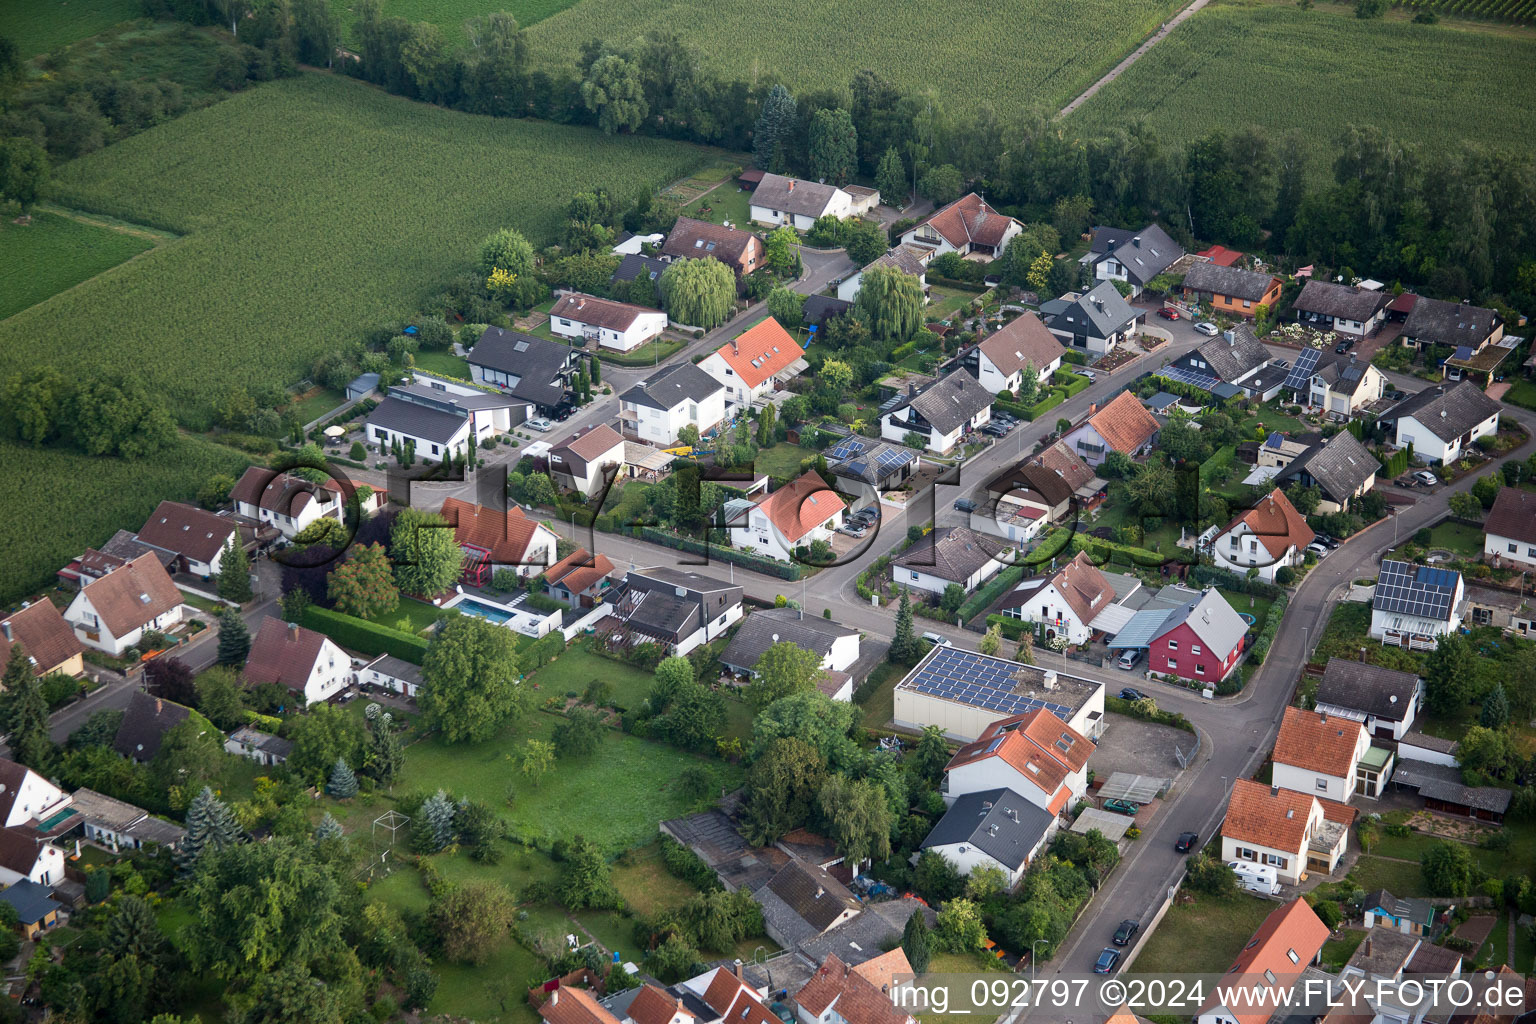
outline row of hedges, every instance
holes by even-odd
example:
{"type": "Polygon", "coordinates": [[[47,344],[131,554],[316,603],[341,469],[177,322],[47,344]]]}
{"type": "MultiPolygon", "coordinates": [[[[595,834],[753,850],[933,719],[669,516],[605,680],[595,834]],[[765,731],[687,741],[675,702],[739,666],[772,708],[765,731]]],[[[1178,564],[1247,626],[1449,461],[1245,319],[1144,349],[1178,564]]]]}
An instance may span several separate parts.
{"type": "Polygon", "coordinates": [[[1071,541],[1072,552],[1086,551],[1097,562],[1141,565],[1147,567],[1156,567],[1176,558],[1144,548],[1104,540],[1080,533],[1073,533],[1071,541]]]}
{"type": "Polygon", "coordinates": [[[802,566],[797,563],[785,563],[744,552],[732,548],[712,545],[647,526],[640,526],[627,531],[634,538],[695,554],[705,555],[711,559],[734,564],[762,573],[790,581],[798,581],[802,574],[802,566]]]}
{"type": "Polygon", "coordinates": [[[1114,695],[1105,695],[1105,710],[1150,722],[1171,726],[1195,734],[1195,729],[1185,716],[1179,713],[1159,709],[1149,714],[1142,710],[1142,702],[1124,700],[1114,695]]]}
{"type": "Polygon", "coordinates": [[[961,605],[957,613],[963,621],[968,621],[986,609],[1006,591],[1011,589],[1024,577],[1025,565],[1014,565],[1005,568],[961,605]]]}
{"type": "Polygon", "coordinates": [[[1253,596],[1261,597],[1272,601],[1283,597],[1286,593],[1285,588],[1257,579],[1250,579],[1207,565],[1191,567],[1186,578],[1191,582],[1202,586],[1215,586],[1222,589],[1253,596]]]}
{"type": "Polygon", "coordinates": [[[907,342],[893,349],[887,361],[894,363],[898,362],[913,354],[916,350],[916,342],[907,342]]]}
{"type": "Polygon", "coordinates": [[[1254,642],[1249,654],[1249,660],[1255,665],[1262,665],[1273,642],[1283,617],[1288,601],[1288,594],[1282,592],[1275,600],[1270,608],[1263,628],[1254,642]]]}
{"type": "Polygon", "coordinates": [[[1092,381],[1087,377],[1059,369],[1053,377],[1053,383],[1063,387],[1068,398],[1074,397],[1092,385],[1092,381]]]}
{"type": "Polygon", "coordinates": [[[1087,354],[1083,352],[1069,349],[1064,352],[1061,358],[1063,362],[1076,365],[1085,365],[1089,362],[1089,358],[1087,354]]]}
{"type": "Polygon", "coordinates": [[[389,654],[417,665],[422,665],[428,646],[427,641],[416,635],[310,604],[302,614],[302,624],[329,637],[339,645],[368,654],[389,654]]]}
{"type": "Polygon", "coordinates": [[[1016,402],[999,399],[994,400],[993,407],[1025,421],[1032,421],[1066,401],[1067,395],[1064,389],[1054,387],[1047,390],[1045,397],[1030,406],[1016,402]]]}
{"type": "Polygon", "coordinates": [[[1000,614],[987,615],[986,623],[988,627],[996,625],[1004,637],[1015,642],[1021,640],[1025,633],[1030,631],[1030,624],[1023,621],[1023,620],[1000,614]]]}
{"type": "Polygon", "coordinates": [[[891,561],[891,555],[882,555],[856,578],[856,592],[863,601],[868,602],[872,600],[875,590],[868,583],[872,580],[879,580],[888,567],[891,561]]]}

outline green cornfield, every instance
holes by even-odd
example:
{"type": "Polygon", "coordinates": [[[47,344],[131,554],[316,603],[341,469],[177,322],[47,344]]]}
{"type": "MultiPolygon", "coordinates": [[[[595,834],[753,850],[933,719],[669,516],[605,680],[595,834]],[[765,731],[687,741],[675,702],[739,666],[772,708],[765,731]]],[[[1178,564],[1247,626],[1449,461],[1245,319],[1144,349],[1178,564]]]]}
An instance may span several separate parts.
{"type": "Polygon", "coordinates": [[[605,137],[596,131],[457,113],[392,97],[355,81],[321,73],[259,86],[59,168],[53,188],[60,204],[174,232],[181,237],[0,322],[0,362],[10,370],[40,362],[139,374],[181,406],[203,406],[228,385],[270,381],[286,386],[306,377],[314,358],[358,336],[363,327],[388,317],[410,315],[449,276],[468,269],[479,240],[501,225],[516,225],[538,243],[553,241],[568,197],[581,188],[605,187],[628,197],[725,159],[721,151],[654,139],[605,137]]]}
{"type": "Polygon", "coordinates": [[[1520,24],[1536,24],[1536,0],[1397,0],[1397,6],[1412,13],[1432,12],[1443,17],[1452,17],[1520,24]]]}
{"type": "Polygon", "coordinates": [[[105,226],[85,223],[48,212],[34,212],[30,224],[23,225],[8,221],[0,224],[0,279],[8,283],[0,296],[0,320],[127,260],[153,246],[153,239],[117,231],[105,226]]]}
{"type": "Polygon", "coordinates": [[[1203,8],[1075,112],[1070,121],[1085,135],[1142,119],[1172,144],[1215,130],[1260,125],[1273,140],[1295,129],[1312,145],[1314,174],[1327,175],[1330,150],[1347,124],[1373,124],[1402,140],[1442,148],[1462,143],[1513,144],[1529,135],[1536,102],[1536,37],[1510,30],[1494,31],[1468,24],[1417,25],[1405,20],[1358,20],[1347,7],[1329,5],[1304,12],[1292,3],[1224,3],[1203,8]]]}

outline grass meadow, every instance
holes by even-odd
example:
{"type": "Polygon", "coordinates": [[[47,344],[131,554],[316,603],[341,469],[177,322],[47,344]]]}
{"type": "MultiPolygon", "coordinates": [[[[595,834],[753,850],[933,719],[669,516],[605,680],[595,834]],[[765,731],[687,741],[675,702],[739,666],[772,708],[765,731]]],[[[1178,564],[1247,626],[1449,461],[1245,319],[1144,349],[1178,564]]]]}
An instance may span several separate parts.
{"type": "Polygon", "coordinates": [[[16,41],[22,60],[53,51],[76,41],[95,34],[118,23],[141,17],[142,9],[138,0],[0,0],[0,26],[4,26],[5,34],[16,41]]]}
{"type": "Polygon", "coordinates": [[[8,284],[0,294],[0,320],[10,316],[132,258],[155,245],[152,239],[46,212],[36,212],[27,226],[7,220],[0,222],[0,275],[8,284]]]}
{"type": "Polygon", "coordinates": [[[1261,125],[1272,140],[1297,129],[1310,141],[1317,176],[1330,174],[1326,155],[1348,123],[1377,124],[1402,140],[1441,147],[1463,142],[1512,143],[1527,133],[1536,96],[1536,77],[1528,73],[1536,54],[1536,32],[1460,22],[1421,26],[1400,18],[1361,21],[1342,5],[1322,4],[1307,12],[1292,3],[1223,0],[1198,12],[1071,116],[1077,131],[1090,135],[1141,118],[1168,139],[1186,139],[1214,130],[1261,125]]]}
{"type": "Polygon", "coordinates": [[[389,96],[360,83],[331,75],[310,74],[248,90],[59,168],[54,187],[59,203],[175,232],[183,236],[109,275],[35,305],[0,324],[0,359],[13,368],[43,361],[138,372],[179,405],[205,403],[223,387],[266,380],[289,384],[306,376],[313,360],[379,319],[408,313],[447,276],[468,268],[478,242],[498,225],[516,225],[540,245],[553,237],[569,194],[584,187],[605,187],[627,195],[685,175],[719,155],[701,147],[650,139],[606,137],[595,131],[451,112],[389,96]]]}

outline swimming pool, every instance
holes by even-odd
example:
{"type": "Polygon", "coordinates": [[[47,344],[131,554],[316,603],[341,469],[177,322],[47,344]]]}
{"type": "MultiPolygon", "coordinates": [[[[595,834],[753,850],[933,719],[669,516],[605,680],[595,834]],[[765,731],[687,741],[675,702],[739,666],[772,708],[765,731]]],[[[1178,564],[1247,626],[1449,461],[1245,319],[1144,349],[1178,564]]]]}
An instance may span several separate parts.
{"type": "Polygon", "coordinates": [[[499,624],[505,624],[512,618],[512,614],[507,610],[483,603],[472,598],[465,597],[450,606],[466,614],[477,616],[499,624]]]}

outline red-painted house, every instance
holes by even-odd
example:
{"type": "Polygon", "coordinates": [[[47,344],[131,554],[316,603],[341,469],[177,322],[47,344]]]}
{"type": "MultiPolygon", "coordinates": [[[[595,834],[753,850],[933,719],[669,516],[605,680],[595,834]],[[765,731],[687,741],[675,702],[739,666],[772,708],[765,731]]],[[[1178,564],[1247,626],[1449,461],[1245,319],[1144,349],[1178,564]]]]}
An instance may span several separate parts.
{"type": "Polygon", "coordinates": [[[1169,613],[1148,646],[1148,669],[1153,672],[1214,684],[1225,678],[1233,669],[1245,646],[1247,624],[1224,598],[1215,589],[1207,589],[1196,599],[1169,613]]]}

